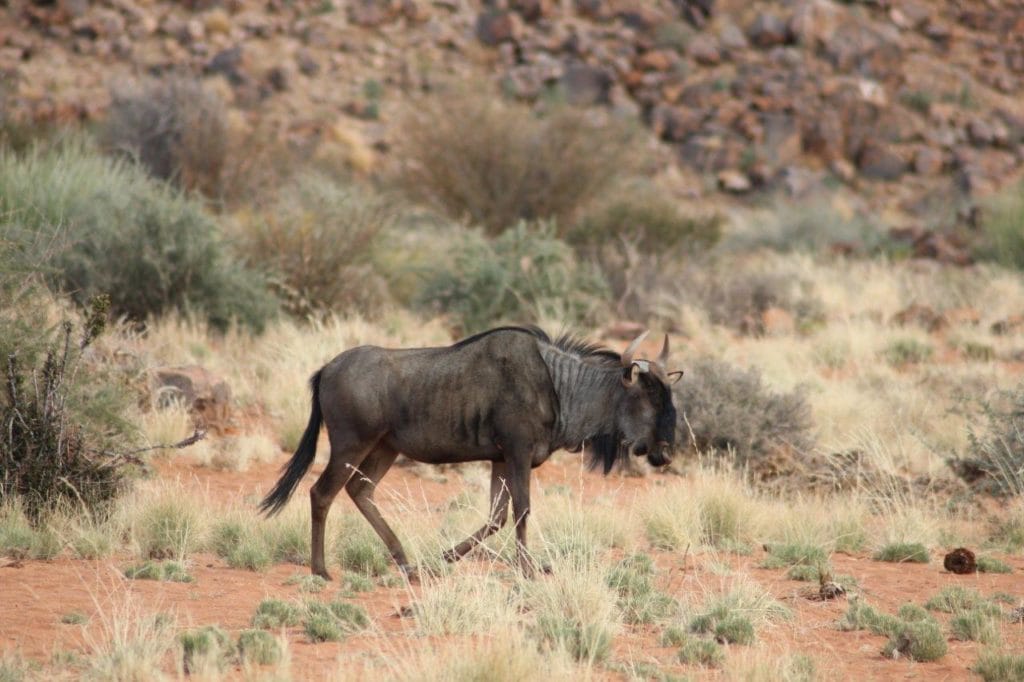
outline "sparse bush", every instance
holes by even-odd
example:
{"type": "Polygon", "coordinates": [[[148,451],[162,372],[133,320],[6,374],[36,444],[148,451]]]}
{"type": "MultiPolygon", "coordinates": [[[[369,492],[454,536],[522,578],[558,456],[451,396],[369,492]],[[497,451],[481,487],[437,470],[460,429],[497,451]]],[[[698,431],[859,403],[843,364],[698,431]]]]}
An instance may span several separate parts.
{"type": "Polygon", "coordinates": [[[327,587],[328,583],[323,577],[317,575],[305,574],[299,574],[292,577],[285,581],[285,585],[297,585],[300,592],[309,593],[317,593],[321,592],[327,587]]]}
{"type": "Polygon", "coordinates": [[[883,655],[889,658],[895,658],[899,655],[905,655],[916,661],[922,662],[933,661],[945,655],[948,649],[946,639],[938,623],[934,621],[924,620],[905,623],[892,635],[883,649],[883,655]]]}
{"type": "Polygon", "coordinates": [[[822,546],[802,544],[776,544],[768,546],[768,556],[762,563],[762,567],[769,568],[781,568],[800,565],[805,566],[827,565],[828,559],[827,551],[822,546]]]}
{"type": "Polygon", "coordinates": [[[198,202],[153,179],[129,164],[101,157],[82,143],[69,143],[51,152],[34,151],[22,157],[0,152],[0,216],[0,241],[14,238],[10,231],[19,227],[18,243],[47,250],[29,255],[48,268],[51,281],[82,305],[101,293],[109,295],[112,313],[138,321],[172,310],[202,312],[213,327],[225,330],[234,320],[259,331],[277,307],[257,274],[240,266],[227,254],[217,225],[198,202]],[[32,237],[36,235],[46,235],[45,242],[32,237]]]}
{"type": "Polygon", "coordinates": [[[994,557],[982,556],[978,556],[976,562],[978,571],[984,573],[1010,573],[1014,570],[1010,565],[994,557]]]}
{"type": "Polygon", "coordinates": [[[934,617],[930,614],[926,608],[912,603],[905,603],[898,608],[897,617],[903,621],[910,622],[925,620],[934,620],[934,617]]]}
{"type": "Polygon", "coordinates": [[[977,674],[986,682],[1018,682],[1024,678],[1024,655],[1017,655],[1010,653],[1004,653],[992,650],[987,650],[982,652],[977,661],[971,670],[977,674]]]}
{"type": "Polygon", "coordinates": [[[538,118],[525,106],[507,103],[487,91],[434,97],[416,104],[416,111],[404,121],[396,152],[403,165],[400,182],[413,197],[428,201],[458,221],[465,218],[495,235],[520,220],[554,219],[566,226],[586,203],[611,188],[620,178],[632,173],[639,159],[635,152],[632,131],[613,119],[598,121],[591,113],[569,108],[558,109],[538,118]]]}
{"type": "Polygon", "coordinates": [[[954,614],[975,610],[991,615],[996,616],[1001,613],[999,606],[991,600],[986,598],[976,590],[955,585],[943,588],[940,592],[925,603],[925,608],[936,611],[954,614]]]}
{"type": "Polygon", "coordinates": [[[80,612],[70,612],[63,615],[60,620],[61,624],[80,625],[87,623],[89,619],[86,615],[80,612]]]}
{"type": "Polygon", "coordinates": [[[238,228],[242,250],[250,262],[271,274],[270,281],[288,311],[299,317],[320,316],[332,311],[370,316],[377,314],[387,298],[387,285],[374,268],[374,255],[381,234],[393,227],[396,215],[392,202],[365,188],[353,184],[345,186],[322,174],[308,173],[299,175],[283,188],[274,203],[262,214],[243,214],[238,228]]]}
{"type": "Polygon", "coordinates": [[[142,558],[161,559],[172,558],[182,560],[201,546],[201,521],[198,510],[187,501],[173,495],[167,494],[144,504],[134,524],[134,535],[142,558]]]}
{"type": "Polygon", "coordinates": [[[716,640],[731,643],[743,645],[753,644],[756,638],[753,625],[750,620],[743,616],[735,613],[731,613],[716,623],[714,630],[716,640]]]}
{"type": "Polygon", "coordinates": [[[927,548],[923,544],[917,543],[892,543],[882,547],[873,555],[873,559],[878,561],[895,562],[900,563],[904,562],[921,563],[928,563],[930,559],[927,548]]]}
{"type": "MultiPolygon", "coordinates": [[[[981,410],[986,424],[981,428],[970,427],[968,449],[964,457],[947,459],[948,464],[959,477],[976,489],[996,495],[1024,495],[1024,383],[1012,390],[998,392],[992,400],[981,405],[981,410]]],[[[1010,545],[1024,545],[1024,522],[1012,517],[1002,524],[1001,534],[1011,541],[1010,545]]]]}
{"type": "Polygon", "coordinates": [[[827,253],[838,248],[843,252],[862,256],[875,255],[886,252],[890,247],[886,232],[880,226],[862,215],[847,215],[828,203],[821,201],[796,203],[787,201],[778,203],[766,221],[758,221],[756,231],[746,234],[738,234],[730,238],[730,248],[734,250],[766,247],[781,252],[799,251],[820,254],[827,253]]]}
{"type": "Polygon", "coordinates": [[[182,652],[182,662],[185,673],[195,673],[201,671],[208,666],[212,666],[219,671],[223,671],[233,658],[234,652],[229,636],[223,629],[215,625],[208,625],[200,628],[186,631],[179,634],[178,639],[182,652]]]}
{"type": "Polygon", "coordinates": [[[813,446],[810,408],[802,391],[776,393],[764,386],[758,371],[752,367],[745,371],[724,362],[710,358],[700,358],[688,367],[684,380],[679,382],[673,390],[679,413],[677,431],[689,447],[698,452],[710,452],[720,456],[733,455],[738,468],[749,467],[756,476],[759,461],[782,450],[800,453],[808,452],[813,446]]]}
{"type": "Polygon", "coordinates": [[[212,198],[219,198],[221,191],[221,176],[227,151],[226,110],[222,101],[213,93],[205,89],[199,80],[181,76],[170,76],[115,89],[102,135],[105,146],[142,165],[154,178],[175,183],[184,190],[197,190],[212,198]]]}
{"type": "Polygon", "coordinates": [[[863,600],[864,599],[852,599],[846,612],[837,624],[838,629],[843,631],[868,630],[875,634],[890,636],[897,632],[903,622],[900,618],[877,611],[863,600]]]}
{"type": "Polygon", "coordinates": [[[266,598],[262,600],[258,605],[252,620],[252,625],[257,628],[266,629],[275,629],[283,627],[289,627],[297,625],[301,622],[302,616],[300,609],[296,605],[277,599],[266,598]]]}
{"type": "Polygon", "coordinates": [[[952,634],[956,639],[966,641],[976,641],[986,644],[995,644],[1000,640],[1000,634],[998,620],[990,613],[980,609],[971,609],[953,616],[950,621],[950,629],[952,634]]]}
{"type": "Polygon", "coordinates": [[[661,646],[681,646],[690,638],[686,630],[676,625],[670,625],[663,630],[660,640],[661,646]]]}
{"type": "Polygon", "coordinates": [[[610,631],[598,623],[585,623],[563,617],[554,617],[545,615],[538,618],[537,624],[541,640],[548,645],[563,648],[576,660],[597,663],[604,661],[611,652],[612,636],[610,631]]]}
{"type": "Polygon", "coordinates": [[[243,664],[269,665],[277,663],[282,657],[282,647],[276,638],[264,630],[248,629],[239,633],[237,648],[239,657],[243,664]]]}
{"type": "Polygon", "coordinates": [[[309,526],[309,518],[296,515],[283,515],[268,522],[269,527],[264,531],[264,538],[269,547],[273,563],[291,563],[301,565],[308,565],[311,551],[310,545],[311,537],[309,526]]]}
{"type": "Polygon", "coordinates": [[[354,593],[371,591],[375,588],[372,579],[364,575],[356,573],[348,573],[342,577],[341,584],[341,591],[346,592],[354,593]]]}
{"type": "Polygon", "coordinates": [[[240,520],[229,519],[217,523],[210,532],[210,547],[233,568],[243,568],[255,571],[263,570],[271,564],[272,556],[264,537],[240,520]]]}
{"type": "Polygon", "coordinates": [[[668,616],[678,607],[672,598],[656,589],[652,579],[654,570],[649,558],[644,555],[632,555],[619,562],[609,574],[607,581],[609,586],[619,594],[618,605],[626,623],[647,624],[668,616]]]}
{"type": "Polygon", "coordinates": [[[343,639],[346,635],[366,628],[369,624],[369,619],[364,609],[358,605],[342,602],[323,603],[319,602],[308,602],[306,606],[306,617],[304,623],[305,632],[311,641],[337,641],[343,639]]]}
{"type": "Polygon", "coordinates": [[[1024,232],[1020,229],[1024,221],[1024,185],[1017,184],[1006,189],[989,203],[982,224],[982,239],[976,250],[976,255],[981,258],[993,261],[1009,268],[1020,270],[1024,269],[1024,232]]]}
{"type": "Polygon", "coordinates": [[[897,366],[922,363],[930,359],[934,351],[931,345],[912,338],[903,338],[891,341],[886,347],[883,353],[886,360],[890,365],[897,366]]]}
{"type": "Polygon", "coordinates": [[[607,294],[605,284],[596,272],[575,259],[571,249],[554,235],[550,225],[520,223],[491,242],[475,232],[465,232],[465,239],[453,246],[452,262],[439,264],[429,273],[418,303],[436,311],[451,314],[463,333],[476,332],[502,321],[533,322],[545,317],[557,317],[569,325],[590,321],[607,294]]]}
{"type": "Polygon", "coordinates": [[[684,664],[694,664],[706,667],[720,667],[725,660],[725,654],[721,646],[715,641],[691,637],[687,637],[682,643],[679,651],[678,658],[684,664]]]}
{"type": "Polygon", "coordinates": [[[549,577],[542,581],[524,581],[519,583],[517,591],[524,597],[519,609],[530,611],[535,616],[531,629],[532,635],[546,648],[564,651],[577,660],[591,664],[602,662],[608,657],[617,627],[617,594],[608,586],[608,576],[596,563],[574,563],[568,560],[549,577]]]}
{"type": "Polygon", "coordinates": [[[40,521],[34,528],[16,501],[0,505],[0,555],[18,560],[25,559],[49,559],[57,555],[64,546],[51,527],[40,521]]]}
{"type": "Polygon", "coordinates": [[[120,387],[102,372],[94,370],[82,361],[82,353],[104,329],[107,299],[95,299],[81,336],[75,338],[73,323],[65,321],[55,339],[44,333],[26,332],[4,314],[0,315],[0,332],[11,333],[0,344],[5,353],[4,388],[0,404],[0,506],[17,505],[31,523],[38,524],[45,514],[67,506],[82,507],[90,514],[105,516],[112,501],[123,489],[128,460],[104,449],[120,436],[131,443],[128,427],[121,417],[128,400],[116,394],[120,387]]]}
{"type": "Polygon", "coordinates": [[[649,184],[628,188],[589,211],[566,231],[565,239],[574,246],[592,249],[608,244],[620,245],[617,240],[622,239],[635,246],[641,254],[663,253],[683,246],[689,252],[709,248],[720,238],[723,220],[719,214],[687,215],[680,207],[679,202],[649,184]]]}
{"type": "Polygon", "coordinates": [[[175,561],[147,561],[133,565],[123,568],[123,573],[127,579],[151,580],[188,583],[194,580],[182,563],[175,561]]]}

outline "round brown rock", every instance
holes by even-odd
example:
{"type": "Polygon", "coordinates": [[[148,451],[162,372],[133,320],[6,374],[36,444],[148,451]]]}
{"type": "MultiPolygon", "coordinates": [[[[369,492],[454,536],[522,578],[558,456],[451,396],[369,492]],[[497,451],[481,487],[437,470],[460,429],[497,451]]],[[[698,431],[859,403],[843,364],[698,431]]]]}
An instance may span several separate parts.
{"type": "Polygon", "coordinates": [[[945,569],[953,573],[960,574],[971,574],[977,572],[977,567],[974,553],[969,549],[961,547],[953,550],[946,555],[944,559],[944,565],[945,569]]]}

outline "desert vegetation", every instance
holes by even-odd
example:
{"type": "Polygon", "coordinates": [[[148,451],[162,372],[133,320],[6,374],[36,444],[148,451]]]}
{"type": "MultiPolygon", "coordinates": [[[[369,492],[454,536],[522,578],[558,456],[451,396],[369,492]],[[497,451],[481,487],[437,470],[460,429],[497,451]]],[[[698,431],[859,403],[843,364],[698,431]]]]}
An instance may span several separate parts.
{"type": "MultiPolygon", "coordinates": [[[[1021,185],[1009,184],[980,208],[978,229],[966,234],[971,264],[951,264],[914,253],[890,219],[852,201],[848,187],[825,186],[812,199],[735,203],[693,201],[654,167],[658,141],[610,112],[571,106],[554,95],[532,107],[482,84],[438,84],[405,103],[402,133],[378,168],[354,142],[344,160],[298,145],[241,134],[216,90],[177,74],[114,92],[103,127],[50,130],[4,127],[0,140],[0,601],[11,606],[0,625],[0,680],[60,676],[111,679],[205,678],[462,680],[719,678],[804,680],[970,671],[988,680],[1020,679],[1024,638],[1024,296],[1021,185]],[[515,538],[506,527],[458,565],[444,563],[441,552],[479,526],[486,513],[488,476],[484,465],[395,467],[375,497],[408,549],[420,579],[406,581],[364,519],[340,496],[329,519],[327,555],[336,583],[308,575],[311,519],[302,493],[275,519],[260,518],[255,507],[306,428],[309,374],[343,349],[357,345],[432,346],[506,322],[578,333],[620,350],[640,327],[671,334],[673,364],[686,372],[675,388],[677,456],[664,471],[636,460],[601,478],[572,453],[559,453],[537,473],[530,545],[550,572],[528,580],[514,569],[515,538]],[[943,569],[943,554],[958,546],[977,551],[977,576],[959,576],[943,569]],[[186,388],[160,379],[163,371],[196,367],[186,388]]],[[[383,85],[366,83],[361,116],[374,121],[383,85]]],[[[900,101],[918,114],[934,106],[928,93],[913,90],[900,101]]],[[[659,30],[659,45],[688,44],[691,31],[659,30]]],[[[935,224],[958,222],[954,207],[935,224]]]]}

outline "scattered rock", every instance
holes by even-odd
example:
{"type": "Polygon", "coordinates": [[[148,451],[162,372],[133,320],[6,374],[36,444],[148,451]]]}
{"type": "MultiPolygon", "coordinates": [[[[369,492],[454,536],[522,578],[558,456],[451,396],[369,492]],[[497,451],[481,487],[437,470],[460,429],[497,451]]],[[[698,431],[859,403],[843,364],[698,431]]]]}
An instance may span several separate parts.
{"type": "Polygon", "coordinates": [[[606,69],[582,63],[574,63],[567,66],[561,81],[565,94],[568,103],[578,106],[587,106],[607,102],[610,89],[614,81],[606,69]]]}
{"type": "Polygon", "coordinates": [[[943,154],[939,151],[931,147],[923,146],[915,152],[913,164],[914,171],[917,175],[926,176],[934,176],[940,174],[943,170],[945,163],[943,154]]]}
{"type": "Polygon", "coordinates": [[[871,142],[865,144],[857,158],[857,166],[861,174],[868,178],[889,181],[898,179],[906,169],[906,163],[901,155],[894,150],[888,145],[871,142]]]}
{"type": "Polygon", "coordinates": [[[522,21],[517,13],[506,11],[491,11],[482,11],[478,16],[476,23],[476,36],[484,44],[490,46],[496,46],[503,42],[519,40],[522,32],[522,21]]]}
{"type": "Polygon", "coordinates": [[[394,0],[350,0],[346,3],[348,7],[348,15],[349,21],[356,25],[364,27],[377,27],[394,20],[402,13],[402,3],[394,0]]]}
{"type": "Polygon", "coordinates": [[[841,585],[832,581],[823,581],[820,585],[818,594],[821,600],[833,600],[846,595],[846,589],[841,585]]]}
{"type": "Polygon", "coordinates": [[[975,555],[971,550],[962,547],[953,550],[945,555],[943,565],[946,570],[956,574],[972,574],[977,572],[977,568],[975,555]]]}
{"type": "Polygon", "coordinates": [[[716,65],[720,63],[722,58],[717,41],[712,36],[705,34],[699,34],[692,39],[687,47],[687,54],[698,63],[703,65],[710,66],[716,65]]]}
{"type": "Polygon", "coordinates": [[[151,374],[151,385],[155,398],[155,403],[158,408],[166,408],[175,404],[183,404],[192,412],[200,417],[208,424],[222,422],[227,416],[230,407],[231,391],[226,381],[203,367],[196,365],[168,367],[154,369],[151,374]]]}
{"type": "Polygon", "coordinates": [[[751,42],[757,47],[766,48],[784,44],[788,37],[788,30],[785,22],[775,15],[769,12],[760,12],[747,30],[747,34],[751,42]]]}

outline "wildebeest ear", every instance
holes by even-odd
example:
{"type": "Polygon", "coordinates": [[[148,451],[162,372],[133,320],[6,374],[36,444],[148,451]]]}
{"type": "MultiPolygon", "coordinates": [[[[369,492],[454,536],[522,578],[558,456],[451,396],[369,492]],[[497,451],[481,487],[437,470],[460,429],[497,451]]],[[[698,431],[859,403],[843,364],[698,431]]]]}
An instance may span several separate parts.
{"type": "Polygon", "coordinates": [[[674,377],[671,382],[673,384],[677,383],[681,379],[684,373],[681,369],[676,371],[668,372],[668,377],[674,377]]]}
{"type": "Polygon", "coordinates": [[[628,368],[624,369],[622,377],[622,382],[626,387],[630,387],[636,384],[639,376],[641,372],[640,367],[636,364],[631,364],[628,368]]]}

